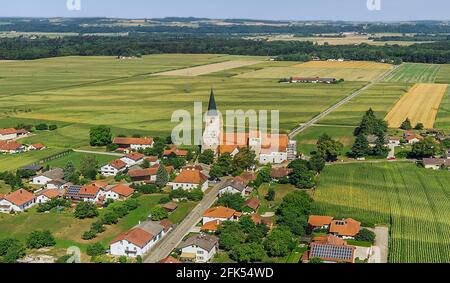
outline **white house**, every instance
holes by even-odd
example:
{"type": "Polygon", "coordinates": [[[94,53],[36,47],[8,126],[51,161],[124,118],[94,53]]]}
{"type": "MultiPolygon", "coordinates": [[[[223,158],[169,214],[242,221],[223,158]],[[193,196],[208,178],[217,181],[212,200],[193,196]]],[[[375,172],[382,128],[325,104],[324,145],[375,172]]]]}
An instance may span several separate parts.
{"type": "Polygon", "coordinates": [[[21,129],[18,130],[13,128],[6,128],[8,129],[4,129],[0,130],[0,140],[4,141],[8,140],[12,140],[20,138],[28,135],[29,133],[28,131],[21,129]]]}
{"type": "Polygon", "coordinates": [[[139,153],[131,153],[122,157],[120,160],[126,163],[128,167],[130,167],[134,165],[142,163],[144,160],[144,155],[139,153]]]}
{"type": "Polygon", "coordinates": [[[172,223],[166,219],[160,222],[148,221],[141,223],[130,230],[121,234],[110,243],[110,254],[114,256],[125,256],[134,258],[138,256],[142,256],[146,253],[172,229],[172,223]]]}
{"type": "Polygon", "coordinates": [[[21,189],[10,193],[6,195],[0,196],[0,212],[4,213],[17,212],[22,212],[25,210],[30,208],[36,204],[35,196],[31,193],[23,189],[21,189]]]}
{"type": "Polygon", "coordinates": [[[201,171],[194,169],[195,170],[185,169],[187,170],[182,170],[181,172],[175,179],[172,183],[173,190],[181,189],[185,190],[190,191],[194,189],[199,188],[203,191],[206,191],[208,188],[208,179],[201,171]]]}
{"type": "Polygon", "coordinates": [[[106,189],[106,190],[102,192],[102,196],[107,200],[107,199],[118,200],[125,200],[132,196],[134,194],[135,190],[126,185],[122,184],[119,184],[106,189]]]}
{"type": "Polygon", "coordinates": [[[151,167],[156,166],[154,165],[160,164],[160,159],[159,161],[158,156],[147,156],[149,157],[145,157],[144,160],[148,161],[150,166],[151,167]]]}
{"type": "Polygon", "coordinates": [[[269,151],[262,150],[260,154],[259,161],[262,164],[280,164],[288,160],[288,156],[287,152],[269,151]]]}
{"type": "Polygon", "coordinates": [[[74,185],[69,187],[65,193],[63,198],[78,202],[83,202],[81,201],[96,203],[101,202],[104,188],[99,186],[94,183],[91,183],[91,184],[83,186],[78,186],[74,185]]]}
{"type": "Polygon", "coordinates": [[[199,234],[190,237],[182,242],[178,247],[181,251],[181,260],[185,261],[197,263],[206,263],[210,261],[218,251],[219,242],[219,238],[216,236],[203,234],[199,234]]]}
{"type": "Polygon", "coordinates": [[[34,185],[43,185],[41,186],[47,185],[50,181],[57,180],[62,180],[64,177],[64,173],[63,169],[59,168],[54,168],[54,169],[47,171],[40,175],[33,178],[31,183],[34,185]]]}
{"type": "Polygon", "coordinates": [[[54,189],[47,189],[42,191],[37,195],[36,199],[36,203],[39,204],[45,203],[55,198],[58,198],[60,195],[59,191],[54,189]]]}
{"type": "Polygon", "coordinates": [[[215,207],[207,209],[204,213],[202,217],[202,224],[204,225],[210,222],[216,222],[233,221],[237,221],[242,215],[242,213],[230,208],[225,207],[221,206],[217,206],[219,207],[215,207]]]}
{"type": "Polygon", "coordinates": [[[27,151],[27,147],[24,145],[15,141],[0,141],[0,153],[14,154],[21,153],[27,151]]]}
{"type": "Polygon", "coordinates": [[[101,167],[100,171],[102,175],[106,177],[111,176],[115,176],[120,173],[125,171],[127,168],[127,163],[126,163],[120,159],[117,159],[101,167]]]}
{"type": "Polygon", "coordinates": [[[129,150],[136,151],[143,149],[152,148],[154,144],[153,138],[148,137],[142,138],[134,138],[120,137],[116,137],[113,141],[114,144],[118,145],[121,149],[125,150],[129,150]]]}
{"type": "Polygon", "coordinates": [[[220,197],[225,194],[239,194],[244,197],[246,193],[247,186],[241,181],[239,179],[235,178],[236,179],[230,179],[225,182],[222,186],[219,191],[219,197],[220,197]]]}

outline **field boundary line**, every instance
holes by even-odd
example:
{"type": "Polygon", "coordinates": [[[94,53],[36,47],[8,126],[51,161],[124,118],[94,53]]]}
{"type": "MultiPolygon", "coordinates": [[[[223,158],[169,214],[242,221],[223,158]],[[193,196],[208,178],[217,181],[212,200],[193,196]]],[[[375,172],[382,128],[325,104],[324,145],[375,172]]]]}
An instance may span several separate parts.
{"type": "Polygon", "coordinates": [[[333,105],[310,120],[302,124],[295,128],[289,133],[289,137],[292,139],[302,132],[304,131],[332,112],[348,102],[375,84],[381,81],[388,76],[394,72],[397,68],[402,65],[397,65],[392,68],[384,73],[376,79],[370,82],[361,88],[357,90],[337,103],[333,105]]]}

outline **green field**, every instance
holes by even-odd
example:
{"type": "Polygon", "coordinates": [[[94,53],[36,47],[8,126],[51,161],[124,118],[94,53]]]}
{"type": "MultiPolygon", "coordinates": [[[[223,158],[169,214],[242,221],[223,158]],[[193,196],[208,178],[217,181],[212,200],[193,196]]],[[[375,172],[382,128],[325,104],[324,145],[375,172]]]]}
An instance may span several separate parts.
{"type": "Polygon", "coordinates": [[[384,118],[390,110],[401,97],[403,95],[408,91],[412,84],[388,83],[379,83],[372,86],[361,94],[356,97],[346,104],[334,111],[323,119],[319,121],[320,124],[335,125],[348,125],[357,126],[365,112],[370,108],[374,110],[378,118],[384,118]]]}
{"type": "Polygon", "coordinates": [[[437,128],[444,129],[449,129],[450,127],[450,86],[449,88],[448,86],[446,95],[443,97],[436,119],[435,125],[433,125],[437,128]]]}
{"type": "Polygon", "coordinates": [[[54,168],[56,167],[63,168],[65,167],[68,161],[72,161],[75,167],[79,169],[82,159],[86,157],[87,156],[91,156],[95,157],[98,162],[100,166],[104,165],[113,160],[118,158],[119,157],[115,156],[96,154],[89,154],[83,153],[73,152],[63,157],[53,160],[46,163],[44,164],[47,164],[54,168]]]}
{"type": "Polygon", "coordinates": [[[435,83],[445,83],[450,84],[450,64],[445,64],[447,65],[441,65],[440,71],[438,72],[435,83]]]}
{"type": "Polygon", "coordinates": [[[387,82],[413,83],[434,83],[442,65],[429,64],[404,63],[399,67],[389,76],[384,80],[387,82]]]}
{"type": "Polygon", "coordinates": [[[390,224],[389,261],[395,263],[409,263],[416,262],[425,263],[450,262],[450,198],[450,176],[448,172],[442,171],[431,171],[419,168],[412,164],[406,163],[381,163],[377,164],[358,164],[336,165],[327,167],[320,178],[318,188],[314,195],[315,203],[314,213],[333,216],[337,218],[350,217],[360,221],[365,225],[384,224],[390,224]]]}
{"type": "Polygon", "coordinates": [[[11,155],[0,154],[0,172],[3,171],[14,170],[24,166],[30,165],[43,159],[49,156],[62,152],[64,150],[56,149],[47,149],[40,151],[32,151],[24,153],[19,154],[11,155]]]}

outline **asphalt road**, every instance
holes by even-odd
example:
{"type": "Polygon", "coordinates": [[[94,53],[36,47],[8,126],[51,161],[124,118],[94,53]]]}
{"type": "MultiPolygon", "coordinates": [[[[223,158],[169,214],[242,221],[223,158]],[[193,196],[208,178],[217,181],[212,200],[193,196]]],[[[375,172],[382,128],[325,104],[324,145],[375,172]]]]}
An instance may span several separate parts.
{"type": "Polygon", "coordinates": [[[381,76],[374,80],[369,83],[362,88],[356,91],[342,100],[332,106],[321,113],[310,120],[300,125],[296,128],[292,130],[289,136],[292,139],[300,133],[304,131],[332,112],[348,102],[352,99],[360,94],[375,84],[381,81],[393,72],[399,66],[395,66],[395,67],[385,73],[381,76]]]}
{"type": "Polygon", "coordinates": [[[221,186],[226,180],[223,180],[217,184],[206,193],[203,199],[186,217],[181,223],[177,226],[165,237],[152,248],[147,255],[144,256],[144,263],[154,263],[158,262],[168,256],[171,252],[174,249],[180,244],[185,235],[187,235],[192,228],[196,226],[201,219],[204,212],[213,205],[217,198],[218,193],[221,186]]]}

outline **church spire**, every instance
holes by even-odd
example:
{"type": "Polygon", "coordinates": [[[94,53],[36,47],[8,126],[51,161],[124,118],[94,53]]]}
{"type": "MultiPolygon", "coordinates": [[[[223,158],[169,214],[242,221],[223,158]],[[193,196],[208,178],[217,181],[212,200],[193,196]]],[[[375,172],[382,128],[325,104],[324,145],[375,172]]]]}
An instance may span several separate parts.
{"type": "Polygon", "coordinates": [[[214,94],[214,92],[212,88],[211,90],[209,102],[208,111],[209,114],[217,114],[217,110],[214,94]]]}

